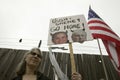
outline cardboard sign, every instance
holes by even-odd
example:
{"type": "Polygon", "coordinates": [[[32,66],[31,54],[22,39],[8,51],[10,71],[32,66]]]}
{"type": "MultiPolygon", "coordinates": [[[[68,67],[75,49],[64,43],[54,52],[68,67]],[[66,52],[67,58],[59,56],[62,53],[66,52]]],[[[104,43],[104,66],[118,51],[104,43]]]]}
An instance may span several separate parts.
{"type": "Polygon", "coordinates": [[[89,30],[88,25],[87,27],[87,23],[85,19],[84,15],[74,15],[76,16],[71,16],[56,18],[50,19],[49,31],[48,38],[48,45],[59,44],[63,44],[71,42],[76,42],[83,43],[85,41],[92,40],[93,38],[90,31],[89,30]]]}

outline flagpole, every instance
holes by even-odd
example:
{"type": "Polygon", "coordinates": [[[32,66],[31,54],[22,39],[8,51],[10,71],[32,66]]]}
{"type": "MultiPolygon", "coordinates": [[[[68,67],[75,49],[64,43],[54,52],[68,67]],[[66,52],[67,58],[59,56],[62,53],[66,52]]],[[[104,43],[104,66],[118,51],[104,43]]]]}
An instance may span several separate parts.
{"type": "Polygon", "coordinates": [[[100,45],[98,38],[97,40],[100,53],[101,61],[102,59],[102,64],[104,69],[106,80],[108,80],[107,70],[106,69],[103,57],[100,45]]]}
{"type": "Polygon", "coordinates": [[[69,44],[70,56],[71,63],[72,73],[75,73],[76,71],[75,61],[73,52],[72,43],[70,42],[69,44]]]}

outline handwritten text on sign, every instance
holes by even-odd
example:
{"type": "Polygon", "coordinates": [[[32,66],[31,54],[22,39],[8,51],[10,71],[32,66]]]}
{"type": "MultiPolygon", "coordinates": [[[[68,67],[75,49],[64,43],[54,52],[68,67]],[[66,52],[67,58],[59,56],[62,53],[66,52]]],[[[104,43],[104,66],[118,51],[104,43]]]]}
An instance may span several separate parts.
{"type": "Polygon", "coordinates": [[[51,25],[50,24],[51,28],[50,26],[50,32],[55,32],[67,30],[75,30],[83,28],[82,25],[84,22],[84,16],[80,15],[76,16],[72,16],[68,17],[57,18],[51,19],[50,23],[51,25]]]}

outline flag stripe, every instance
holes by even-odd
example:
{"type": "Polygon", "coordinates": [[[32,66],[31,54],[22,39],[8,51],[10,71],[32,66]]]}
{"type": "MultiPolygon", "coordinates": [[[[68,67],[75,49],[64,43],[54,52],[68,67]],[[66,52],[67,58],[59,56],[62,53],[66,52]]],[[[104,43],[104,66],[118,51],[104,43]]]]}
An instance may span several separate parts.
{"type": "Polygon", "coordinates": [[[93,18],[95,19],[90,19],[88,22],[88,24],[93,23],[98,23],[103,24],[107,26],[109,26],[101,20],[97,18],[93,18]]]}
{"type": "Polygon", "coordinates": [[[98,27],[102,27],[108,29],[112,33],[118,37],[116,33],[114,33],[110,27],[105,23],[103,21],[101,21],[101,19],[96,19],[95,17],[94,19],[91,19],[88,21],[88,25],[90,28],[94,26],[96,26],[97,29],[97,25],[98,27]],[[95,20],[94,20],[95,19],[95,20]],[[100,21],[99,21],[100,20],[100,21]]]}
{"type": "Polygon", "coordinates": [[[111,33],[100,30],[91,30],[91,32],[94,36],[92,37],[97,38],[102,38],[102,39],[111,41],[116,42],[120,47],[120,38],[119,38],[112,34],[111,33]]]}
{"type": "Polygon", "coordinates": [[[103,30],[110,33],[115,35],[116,37],[116,34],[110,30],[106,28],[99,26],[90,26],[90,29],[93,30],[103,30]]]}
{"type": "Polygon", "coordinates": [[[110,39],[110,41],[117,42],[115,43],[120,43],[120,42],[118,42],[112,38],[111,38],[108,36],[103,35],[99,34],[91,34],[93,35],[95,39],[100,38],[105,39],[103,40],[110,39]]]}
{"type": "Polygon", "coordinates": [[[105,28],[109,30],[112,30],[110,28],[103,24],[97,23],[92,23],[88,24],[89,27],[96,26],[96,28],[99,27],[105,28]]]}

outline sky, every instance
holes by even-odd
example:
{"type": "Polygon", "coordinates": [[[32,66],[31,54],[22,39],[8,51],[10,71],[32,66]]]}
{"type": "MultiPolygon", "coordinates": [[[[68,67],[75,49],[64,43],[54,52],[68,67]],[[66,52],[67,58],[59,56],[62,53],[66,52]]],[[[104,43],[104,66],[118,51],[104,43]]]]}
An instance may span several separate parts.
{"type": "MultiPolygon", "coordinates": [[[[83,14],[87,21],[89,7],[91,4],[91,8],[107,23],[118,36],[120,35],[119,26],[120,23],[118,22],[120,17],[120,10],[119,8],[120,0],[0,0],[0,48],[4,48],[21,49],[30,49],[33,47],[37,47],[39,43],[40,40],[42,40],[42,43],[40,48],[44,51],[48,50],[47,40],[48,38],[49,23],[51,18],[55,18],[60,17],[75,15],[79,15],[83,14]],[[22,39],[22,41],[20,44],[19,39],[22,39]]],[[[93,41],[89,41],[82,43],[84,44],[77,43],[73,43],[73,49],[74,53],[77,53],[100,54],[97,42],[96,40],[91,40],[93,41]]],[[[56,49],[52,51],[66,52],[69,52],[69,46],[68,44],[63,44],[65,45],[55,45],[58,46],[63,46],[68,49],[68,50],[62,50],[56,49]]],[[[101,47],[103,54],[107,55],[106,51],[101,41],[100,40],[101,47]]]]}

